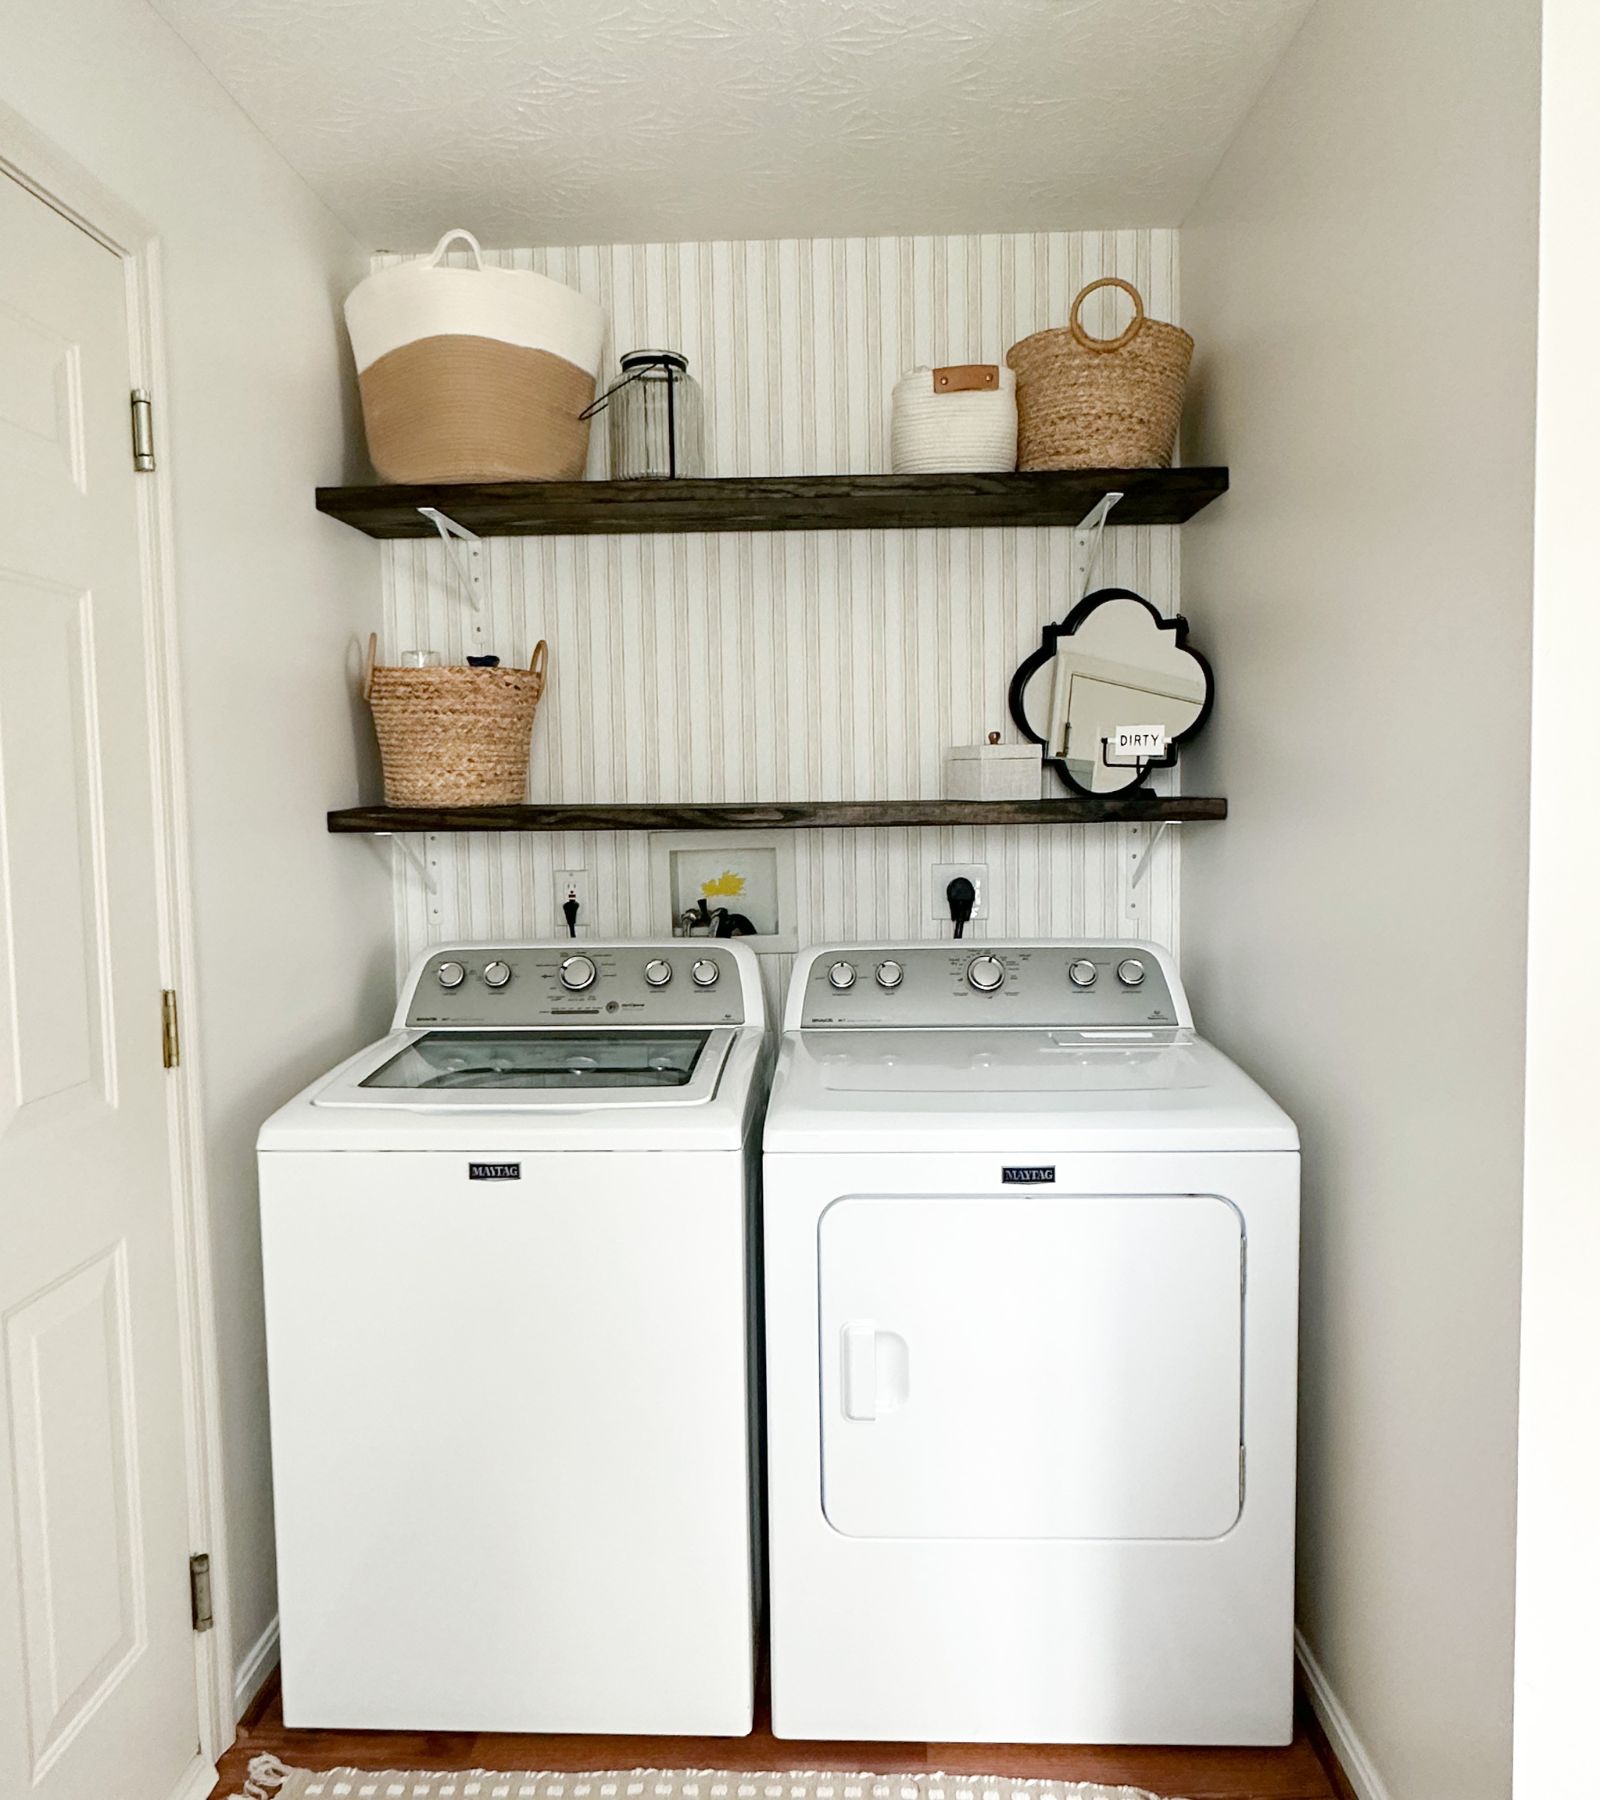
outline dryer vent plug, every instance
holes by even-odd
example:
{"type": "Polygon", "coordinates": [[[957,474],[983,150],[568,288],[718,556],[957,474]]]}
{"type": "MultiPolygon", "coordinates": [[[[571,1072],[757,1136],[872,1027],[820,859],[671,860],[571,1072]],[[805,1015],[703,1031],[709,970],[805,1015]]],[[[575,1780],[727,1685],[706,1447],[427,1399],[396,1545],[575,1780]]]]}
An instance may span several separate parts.
{"type": "Polygon", "coordinates": [[[976,897],[976,890],[972,881],[962,875],[950,880],[945,891],[956,938],[963,937],[966,924],[971,917],[976,897]]]}

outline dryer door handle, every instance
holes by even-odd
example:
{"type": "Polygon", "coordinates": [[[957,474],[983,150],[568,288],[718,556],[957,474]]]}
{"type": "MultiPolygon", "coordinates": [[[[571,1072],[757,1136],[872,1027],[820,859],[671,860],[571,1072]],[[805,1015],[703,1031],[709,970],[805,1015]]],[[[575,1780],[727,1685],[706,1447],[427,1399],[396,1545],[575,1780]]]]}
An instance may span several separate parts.
{"type": "Polygon", "coordinates": [[[857,1321],[845,1324],[841,1333],[841,1400],[845,1418],[872,1421],[877,1415],[877,1329],[872,1321],[857,1321]]]}
{"type": "Polygon", "coordinates": [[[905,1339],[895,1332],[880,1330],[873,1320],[856,1320],[845,1324],[840,1331],[840,1393],[842,1410],[846,1419],[869,1422],[898,1409],[909,1399],[909,1348],[905,1339]]]}

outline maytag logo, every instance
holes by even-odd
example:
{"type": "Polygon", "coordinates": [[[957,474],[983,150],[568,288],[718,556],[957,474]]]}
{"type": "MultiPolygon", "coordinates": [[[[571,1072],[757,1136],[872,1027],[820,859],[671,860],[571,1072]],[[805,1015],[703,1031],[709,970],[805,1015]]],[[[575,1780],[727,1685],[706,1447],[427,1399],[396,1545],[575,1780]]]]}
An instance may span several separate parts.
{"type": "Polygon", "coordinates": [[[469,1179],[475,1181],[515,1181],[521,1178],[521,1163],[495,1162],[469,1162],[469,1179]]]}
{"type": "Polygon", "coordinates": [[[1009,1185],[1024,1184],[1028,1185],[1054,1183],[1056,1179],[1056,1169],[1054,1165],[1027,1165],[1023,1166],[1002,1166],[1002,1183],[1009,1185]]]}

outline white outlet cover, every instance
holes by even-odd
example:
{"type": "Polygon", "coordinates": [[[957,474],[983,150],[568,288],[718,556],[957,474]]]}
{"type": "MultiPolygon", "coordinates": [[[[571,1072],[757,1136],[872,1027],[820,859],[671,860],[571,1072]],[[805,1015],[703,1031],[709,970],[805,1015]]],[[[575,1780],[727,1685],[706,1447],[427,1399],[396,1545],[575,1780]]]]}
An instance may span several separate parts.
{"type": "Polygon", "coordinates": [[[561,909],[569,894],[575,892],[580,907],[576,928],[577,937],[585,937],[593,935],[594,922],[591,913],[591,899],[588,873],[584,868],[554,871],[555,909],[555,932],[564,936],[566,929],[565,917],[561,909]]]}
{"type": "Polygon", "coordinates": [[[949,925],[950,914],[947,890],[949,883],[960,876],[973,882],[975,898],[971,919],[975,921],[987,918],[989,913],[989,873],[987,864],[937,863],[930,867],[930,917],[949,925]]]}

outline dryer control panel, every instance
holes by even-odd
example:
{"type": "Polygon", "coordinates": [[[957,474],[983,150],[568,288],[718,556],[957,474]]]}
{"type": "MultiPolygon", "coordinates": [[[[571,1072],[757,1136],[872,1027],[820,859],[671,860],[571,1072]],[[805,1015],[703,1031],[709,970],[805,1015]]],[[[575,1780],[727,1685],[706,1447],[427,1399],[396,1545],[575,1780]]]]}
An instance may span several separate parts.
{"type": "Polygon", "coordinates": [[[602,944],[580,938],[553,944],[442,946],[429,954],[414,972],[396,1027],[595,1025],[738,1025],[761,1022],[758,999],[754,1010],[746,990],[745,961],[726,944],[697,939],[658,944],[602,944]]]}
{"type": "Polygon", "coordinates": [[[1189,1025],[1188,1009],[1165,952],[1145,943],[1016,943],[973,940],[904,946],[844,946],[815,952],[797,967],[786,1025],[835,1029],[852,1026],[906,1029],[962,1026],[1131,1030],[1189,1025]]]}

